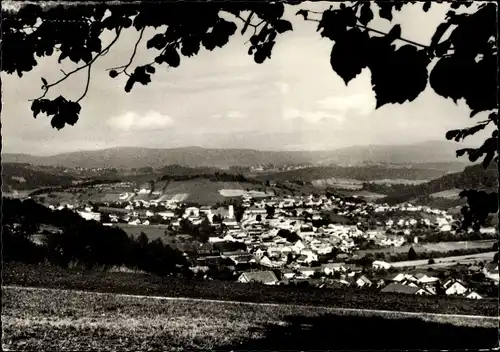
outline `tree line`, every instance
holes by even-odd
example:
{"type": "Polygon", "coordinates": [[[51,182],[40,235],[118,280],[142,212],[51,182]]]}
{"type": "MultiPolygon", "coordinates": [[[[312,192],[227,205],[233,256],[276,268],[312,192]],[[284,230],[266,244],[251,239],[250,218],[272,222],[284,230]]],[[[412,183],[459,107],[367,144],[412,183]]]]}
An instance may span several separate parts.
{"type": "Polygon", "coordinates": [[[53,211],[29,199],[24,201],[7,199],[3,198],[3,203],[2,242],[3,259],[7,262],[11,261],[37,264],[46,262],[63,267],[75,265],[89,269],[101,267],[123,266],[161,275],[167,275],[187,272],[187,262],[182,253],[165,244],[159,239],[150,242],[145,234],[138,237],[128,236],[122,229],[104,226],[96,221],[87,221],[71,210],[67,209],[53,211]],[[61,231],[40,231],[41,225],[49,225],[61,231]],[[32,239],[34,234],[41,234],[41,243],[34,243],[32,239]]]}

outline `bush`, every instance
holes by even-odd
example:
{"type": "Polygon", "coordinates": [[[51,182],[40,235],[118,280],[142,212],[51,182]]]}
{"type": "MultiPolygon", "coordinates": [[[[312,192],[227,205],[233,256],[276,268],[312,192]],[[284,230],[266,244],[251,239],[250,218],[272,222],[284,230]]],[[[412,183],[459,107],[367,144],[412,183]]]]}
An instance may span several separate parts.
{"type": "Polygon", "coordinates": [[[428,260],[428,264],[430,265],[435,264],[434,258],[433,260],[432,258],[428,260]]]}
{"type": "Polygon", "coordinates": [[[418,256],[416,252],[413,247],[410,247],[409,251],[408,252],[408,260],[412,261],[413,260],[417,260],[418,258],[418,256]]]}

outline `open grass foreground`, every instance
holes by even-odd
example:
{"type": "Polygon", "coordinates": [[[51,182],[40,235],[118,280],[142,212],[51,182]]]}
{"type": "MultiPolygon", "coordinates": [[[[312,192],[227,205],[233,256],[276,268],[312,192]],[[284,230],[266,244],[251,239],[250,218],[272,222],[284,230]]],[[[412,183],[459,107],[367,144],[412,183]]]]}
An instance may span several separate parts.
{"type": "Polygon", "coordinates": [[[337,350],[438,349],[493,348],[498,340],[498,320],[492,317],[479,318],[422,314],[416,316],[398,312],[346,311],[330,308],[284,305],[268,305],[197,300],[168,299],[77,291],[14,287],[3,287],[2,292],[2,313],[3,331],[2,346],[4,350],[227,350],[337,350]]]}

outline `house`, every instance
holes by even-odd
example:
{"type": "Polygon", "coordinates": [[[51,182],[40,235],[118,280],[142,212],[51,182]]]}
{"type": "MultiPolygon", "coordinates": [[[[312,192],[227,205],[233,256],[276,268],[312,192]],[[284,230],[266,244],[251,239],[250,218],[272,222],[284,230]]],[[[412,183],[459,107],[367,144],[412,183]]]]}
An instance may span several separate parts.
{"type": "Polygon", "coordinates": [[[260,265],[268,267],[273,267],[274,265],[272,261],[266,256],[265,256],[261,258],[259,262],[260,265]]]}
{"type": "Polygon", "coordinates": [[[346,270],[345,265],[345,263],[328,263],[321,266],[325,274],[329,275],[333,273],[334,272],[340,271],[344,271],[346,270]]]}
{"type": "Polygon", "coordinates": [[[388,263],[383,261],[382,261],[377,260],[373,262],[372,265],[374,269],[386,269],[386,270],[390,268],[391,266],[392,265],[388,263]]]}
{"type": "Polygon", "coordinates": [[[473,299],[482,299],[482,296],[477,293],[478,292],[472,291],[466,295],[466,298],[473,299]]]}
{"type": "Polygon", "coordinates": [[[175,213],[172,211],[165,211],[161,212],[156,213],[163,218],[166,219],[175,217],[175,213]]]}
{"type": "Polygon", "coordinates": [[[363,268],[355,264],[345,264],[345,268],[349,271],[355,273],[360,272],[364,269],[363,268]]]}
{"type": "Polygon", "coordinates": [[[311,277],[316,271],[316,269],[315,268],[303,267],[301,268],[299,268],[298,271],[300,275],[300,276],[305,277],[311,277]]]}
{"type": "Polygon", "coordinates": [[[428,291],[422,288],[412,286],[404,285],[397,283],[391,283],[381,290],[380,292],[387,293],[398,293],[402,294],[419,295],[430,295],[432,294],[428,291]]]}
{"type": "Polygon", "coordinates": [[[284,269],[282,272],[284,278],[287,279],[293,279],[296,275],[296,274],[293,270],[289,269],[284,269]]]}
{"type": "Polygon", "coordinates": [[[453,279],[448,279],[443,286],[445,289],[445,293],[448,295],[463,295],[466,291],[467,293],[467,289],[465,286],[461,281],[453,279]]]}
{"type": "Polygon", "coordinates": [[[370,287],[372,284],[372,282],[367,278],[363,275],[356,280],[356,285],[359,287],[370,287]]]}
{"type": "Polygon", "coordinates": [[[391,280],[397,282],[403,282],[401,281],[405,280],[405,274],[401,273],[399,273],[391,280]]]}
{"type": "Polygon", "coordinates": [[[241,274],[237,281],[243,283],[248,283],[255,282],[262,283],[268,285],[273,285],[277,284],[279,280],[277,278],[275,274],[271,271],[256,271],[254,272],[245,272],[241,274]]]}
{"type": "Polygon", "coordinates": [[[184,216],[187,217],[193,216],[194,217],[199,217],[200,209],[196,207],[189,207],[185,209],[185,212],[184,216]]]}
{"type": "Polygon", "coordinates": [[[486,277],[498,282],[499,280],[499,272],[498,263],[487,263],[483,269],[483,273],[484,273],[486,277]]]}

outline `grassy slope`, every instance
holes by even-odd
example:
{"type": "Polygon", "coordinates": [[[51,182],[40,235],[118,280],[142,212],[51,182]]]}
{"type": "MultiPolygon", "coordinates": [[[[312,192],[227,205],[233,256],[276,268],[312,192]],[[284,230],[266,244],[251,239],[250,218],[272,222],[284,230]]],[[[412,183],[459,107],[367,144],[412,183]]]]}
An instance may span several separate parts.
{"type": "Polygon", "coordinates": [[[395,313],[384,314],[364,311],[350,312],[304,306],[231,304],[223,302],[169,300],[68,291],[28,290],[13,288],[3,288],[3,346],[10,349],[49,350],[137,350],[141,349],[166,350],[219,350],[223,349],[242,350],[261,350],[280,349],[294,350],[371,349],[425,349],[492,348],[497,340],[497,321],[492,319],[474,319],[462,317],[436,317],[423,314],[416,317],[395,313]]]}
{"type": "Polygon", "coordinates": [[[13,264],[5,263],[3,270],[3,284],[37,287],[76,289],[104,292],[212,299],[248,302],[271,303],[304,304],[315,306],[324,306],[342,308],[373,309],[454,314],[462,314],[496,316],[498,312],[498,301],[493,299],[485,299],[478,301],[461,298],[408,296],[393,294],[375,294],[354,289],[344,289],[334,290],[280,286],[273,286],[251,285],[225,281],[205,281],[185,280],[172,277],[160,277],[149,275],[69,270],[55,267],[41,266],[37,267],[23,264],[13,264]]]}
{"type": "MultiPolygon", "coordinates": [[[[498,182],[498,171],[495,164],[491,163],[488,169],[484,169],[481,164],[466,167],[463,172],[448,174],[444,176],[426,183],[414,186],[409,186],[390,193],[382,201],[390,203],[398,203],[412,201],[416,198],[423,198],[438,194],[444,191],[460,189],[482,189],[490,192],[497,190],[498,182]]],[[[444,201],[448,200],[449,203],[455,205],[459,201],[456,199],[430,199],[430,201],[444,201]]],[[[448,192],[448,196],[453,192],[448,192]]]]}

